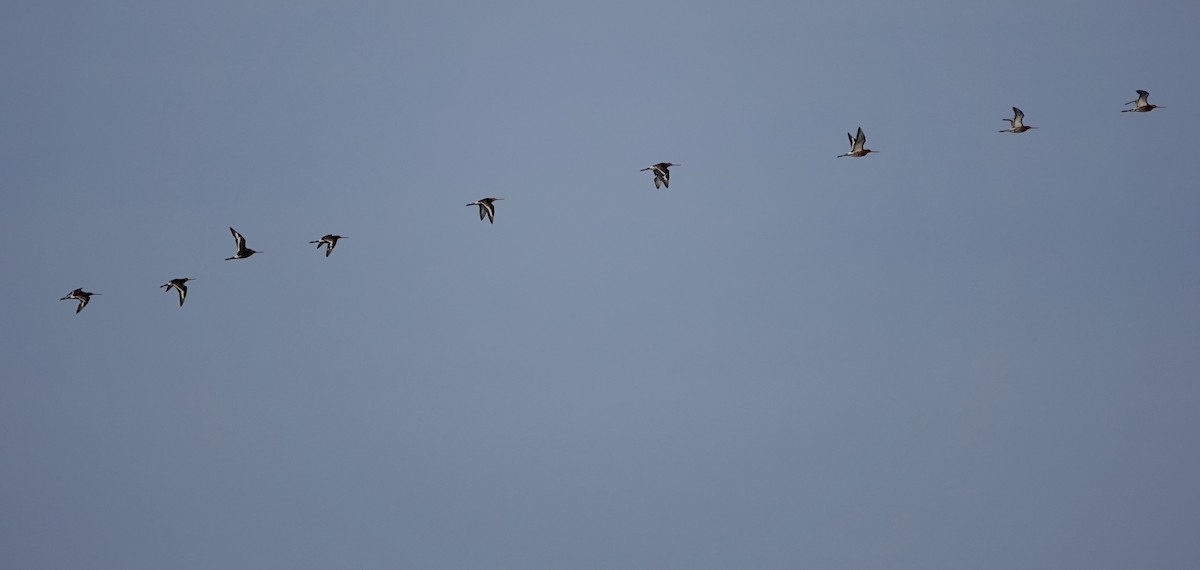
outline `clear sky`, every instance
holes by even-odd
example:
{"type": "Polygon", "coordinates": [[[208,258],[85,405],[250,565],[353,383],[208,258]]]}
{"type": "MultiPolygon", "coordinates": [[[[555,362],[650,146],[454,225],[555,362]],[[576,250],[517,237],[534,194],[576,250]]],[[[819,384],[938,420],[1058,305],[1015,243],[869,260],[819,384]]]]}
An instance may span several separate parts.
{"type": "Polygon", "coordinates": [[[10,2],[0,20],[0,217],[7,240],[0,259],[0,567],[28,569],[843,569],[1184,568],[1200,560],[1200,192],[1194,135],[1200,130],[1198,2],[958,2],[156,2],[10,2]],[[876,155],[846,159],[846,132],[862,126],[876,155]],[[194,277],[185,307],[156,287],[175,277],[194,277]],[[674,161],[670,190],[655,190],[646,165],[674,161]],[[100,293],[82,313],[57,299],[76,287],[100,293]],[[1015,104],[1039,130],[999,134],[1015,104]],[[1121,114],[1140,88],[1165,109],[1121,114]],[[261,254],[234,262],[231,225],[261,254]],[[348,236],[327,259],[310,242],[329,232],[348,236]],[[490,225],[467,202],[502,196],[490,225]]]}

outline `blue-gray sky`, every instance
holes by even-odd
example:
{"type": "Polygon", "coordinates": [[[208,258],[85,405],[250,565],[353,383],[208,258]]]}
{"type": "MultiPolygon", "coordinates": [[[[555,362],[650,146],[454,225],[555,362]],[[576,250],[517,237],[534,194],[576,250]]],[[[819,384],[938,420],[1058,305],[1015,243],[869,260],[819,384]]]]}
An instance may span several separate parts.
{"type": "Polygon", "coordinates": [[[0,254],[0,566],[25,569],[464,568],[556,569],[1181,568],[1200,560],[1200,239],[1200,190],[1192,149],[1200,115],[1195,2],[563,2],[455,3],[220,1],[187,4],[119,1],[13,3],[0,20],[0,217],[7,241],[0,254]],[[879,155],[835,159],[859,125],[879,155]],[[197,277],[184,308],[156,286],[182,276],[197,277]],[[484,196],[501,196],[494,226],[463,205],[484,196]],[[675,161],[670,190],[655,190],[645,165],[675,161]],[[100,293],[82,313],[58,299],[76,286],[100,293]],[[1015,104],[1039,130],[1000,135],[1015,104]],[[329,232],[349,236],[328,259],[307,242],[329,232]],[[230,225],[262,254],[234,262],[230,225]],[[1139,88],[1165,109],[1121,114],[1139,88]]]}

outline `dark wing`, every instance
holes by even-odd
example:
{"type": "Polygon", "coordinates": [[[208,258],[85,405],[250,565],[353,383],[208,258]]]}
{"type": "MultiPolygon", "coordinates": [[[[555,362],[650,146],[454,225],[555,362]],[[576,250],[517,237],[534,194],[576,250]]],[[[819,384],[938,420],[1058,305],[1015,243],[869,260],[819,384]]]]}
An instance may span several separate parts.
{"type": "Polygon", "coordinates": [[[229,229],[233,237],[234,237],[236,246],[238,250],[245,249],[245,240],[243,236],[238,232],[231,227],[229,229]]]}

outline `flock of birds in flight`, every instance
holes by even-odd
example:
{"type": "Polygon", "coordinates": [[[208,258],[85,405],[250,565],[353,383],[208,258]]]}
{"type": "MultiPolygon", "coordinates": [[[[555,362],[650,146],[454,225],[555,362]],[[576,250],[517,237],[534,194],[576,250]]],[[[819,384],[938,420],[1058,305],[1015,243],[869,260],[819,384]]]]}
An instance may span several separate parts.
{"type": "MultiPolygon", "coordinates": [[[[855,135],[847,134],[850,144],[850,151],[836,157],[862,157],[877,151],[865,148],[866,136],[860,125],[855,135]]],[[[641,171],[652,171],[655,188],[669,188],[670,176],[670,167],[679,165],[671,162],[663,162],[641,169],[641,171]]],[[[465,205],[478,207],[480,220],[487,219],[490,223],[494,223],[495,211],[495,203],[503,198],[487,197],[465,205]]],[[[242,234],[231,227],[229,229],[235,241],[236,253],[225,261],[244,259],[260,252],[246,247],[246,241],[242,234]]],[[[1149,91],[1137,90],[1138,98],[1125,104],[1134,106],[1121,112],[1148,112],[1163,106],[1148,103],[1149,91]]],[[[1024,114],[1018,107],[1013,107],[1014,117],[1002,119],[1010,124],[1010,128],[998,132],[1023,133],[1036,127],[1024,124],[1024,114]]],[[[186,283],[195,278],[175,278],[160,286],[168,292],[173,289],[178,293],[179,305],[183,306],[188,290],[186,283]]],[[[91,297],[100,294],[77,288],[59,300],[75,300],[79,303],[75,311],[77,315],[90,301],[91,297]]],[[[339,239],[346,239],[346,236],[329,234],[308,243],[317,245],[318,249],[325,246],[325,257],[330,256],[339,239]]]]}

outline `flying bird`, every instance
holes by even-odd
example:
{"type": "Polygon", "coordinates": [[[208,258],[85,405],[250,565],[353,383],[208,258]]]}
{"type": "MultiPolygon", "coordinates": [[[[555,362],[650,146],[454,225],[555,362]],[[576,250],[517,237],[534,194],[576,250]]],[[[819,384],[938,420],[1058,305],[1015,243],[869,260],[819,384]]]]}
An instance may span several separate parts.
{"type": "Polygon", "coordinates": [[[503,198],[488,197],[468,204],[465,206],[471,206],[475,205],[479,207],[480,220],[482,220],[486,217],[490,223],[494,223],[494,219],[495,211],[493,201],[502,200],[503,198]]]}
{"type": "Polygon", "coordinates": [[[663,187],[669,188],[669,183],[670,175],[669,168],[673,166],[679,166],[676,164],[667,162],[665,163],[658,163],[646,168],[641,169],[641,171],[651,170],[654,176],[654,182],[656,189],[663,187]]]}
{"type": "Polygon", "coordinates": [[[342,236],[329,234],[322,237],[318,240],[308,242],[311,244],[317,244],[317,250],[324,244],[326,247],[325,256],[328,257],[336,246],[337,241],[340,239],[346,239],[346,236],[342,236]]]}
{"type": "Polygon", "coordinates": [[[237,251],[233,257],[227,258],[225,260],[243,259],[251,256],[256,253],[260,253],[252,249],[247,248],[245,238],[238,232],[231,227],[229,229],[235,240],[237,251]]]}
{"type": "Polygon", "coordinates": [[[182,307],[186,298],[188,289],[185,283],[195,278],[176,278],[178,279],[173,279],[160,287],[169,292],[171,288],[177,289],[179,300],[179,305],[182,307]]]}
{"type": "Polygon", "coordinates": [[[1138,98],[1132,101],[1125,103],[1128,104],[1134,104],[1133,108],[1123,110],[1122,112],[1149,112],[1156,108],[1165,108],[1158,105],[1150,104],[1148,102],[1149,93],[1144,90],[1137,90],[1138,98]]]}
{"type": "Polygon", "coordinates": [[[848,133],[847,133],[851,146],[850,152],[838,156],[839,158],[848,156],[853,157],[861,157],[873,152],[879,152],[873,150],[864,148],[866,141],[866,137],[861,127],[858,127],[856,136],[852,136],[848,133]]]}
{"type": "Polygon", "coordinates": [[[1023,123],[1024,114],[1018,107],[1013,107],[1014,114],[1014,118],[1010,119],[1001,119],[1010,123],[1010,128],[998,132],[1022,133],[1038,127],[1028,126],[1023,123]]]}
{"type": "Polygon", "coordinates": [[[77,315],[89,302],[92,295],[101,295],[98,293],[86,292],[81,288],[77,288],[69,293],[68,295],[61,298],[60,301],[70,299],[77,300],[79,303],[75,312],[77,315]]]}

